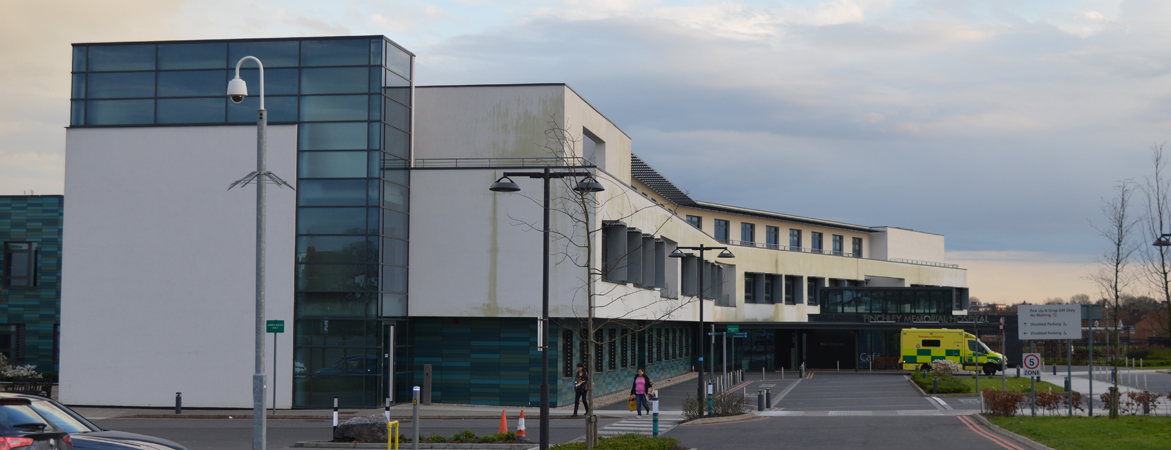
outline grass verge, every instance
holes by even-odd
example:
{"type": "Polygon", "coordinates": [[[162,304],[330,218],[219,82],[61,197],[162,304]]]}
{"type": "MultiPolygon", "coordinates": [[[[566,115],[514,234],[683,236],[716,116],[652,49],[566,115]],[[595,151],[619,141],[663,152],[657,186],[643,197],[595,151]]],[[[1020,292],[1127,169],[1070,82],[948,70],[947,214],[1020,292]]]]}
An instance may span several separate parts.
{"type": "Polygon", "coordinates": [[[1171,441],[1171,418],[1146,416],[1123,416],[1114,420],[1104,417],[1000,417],[990,418],[991,422],[1001,427],[1058,450],[1127,450],[1166,449],[1171,441]]]}
{"type": "MultiPolygon", "coordinates": [[[[1030,392],[1030,378],[1026,377],[1009,377],[1005,379],[1005,391],[1010,392],[1030,392]]],[[[1000,377],[989,377],[981,376],[979,382],[980,390],[992,389],[998,391],[1002,390],[1001,387],[1002,383],[1000,377]]],[[[1058,386],[1047,382],[1041,381],[1036,383],[1036,392],[1047,392],[1051,387],[1053,392],[1065,392],[1063,386],[1058,386]]],[[[961,376],[955,377],[971,388],[971,392],[976,392],[975,387],[975,380],[970,376],[965,377],[961,376]]]]}
{"type": "MultiPolygon", "coordinates": [[[[633,434],[628,434],[607,438],[600,438],[597,446],[594,447],[595,450],[666,450],[681,449],[676,439],[660,437],[656,438],[633,434]]],[[[550,446],[550,450],[585,450],[586,446],[584,442],[575,442],[550,446]]]]}

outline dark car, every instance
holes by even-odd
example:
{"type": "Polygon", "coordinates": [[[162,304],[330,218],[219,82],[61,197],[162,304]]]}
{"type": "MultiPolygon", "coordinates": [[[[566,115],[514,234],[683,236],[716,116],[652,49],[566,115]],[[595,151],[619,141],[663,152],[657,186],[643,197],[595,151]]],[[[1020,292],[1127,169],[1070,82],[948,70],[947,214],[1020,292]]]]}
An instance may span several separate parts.
{"type": "Polygon", "coordinates": [[[71,435],[67,431],[53,425],[32,408],[30,400],[21,398],[0,398],[0,450],[73,450],[71,435]]]}
{"type": "MultiPolygon", "coordinates": [[[[107,430],[97,426],[76,412],[61,404],[48,398],[29,394],[0,393],[0,403],[11,401],[27,402],[25,408],[31,409],[54,429],[67,433],[73,446],[43,447],[47,449],[68,450],[72,449],[81,450],[188,450],[180,444],[164,439],[139,434],[107,430]]],[[[41,446],[29,448],[40,450],[41,446]]],[[[0,450],[7,450],[1,444],[0,450]]],[[[15,449],[25,450],[21,446],[15,449]]]]}

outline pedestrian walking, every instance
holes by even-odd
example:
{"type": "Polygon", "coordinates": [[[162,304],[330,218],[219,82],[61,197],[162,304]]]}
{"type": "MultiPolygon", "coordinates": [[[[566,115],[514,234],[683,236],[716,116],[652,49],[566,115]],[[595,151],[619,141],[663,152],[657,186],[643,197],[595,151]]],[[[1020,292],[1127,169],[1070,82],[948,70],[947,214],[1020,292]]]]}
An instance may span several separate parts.
{"type": "Polygon", "coordinates": [[[651,411],[647,399],[647,395],[653,391],[653,384],[642,368],[639,368],[634,378],[632,388],[630,392],[632,397],[636,399],[636,409],[638,418],[642,416],[642,410],[646,410],[649,416],[651,411]]]}
{"type": "Polygon", "coordinates": [[[577,417],[579,402],[584,406],[584,410],[588,416],[590,410],[587,397],[588,392],[590,388],[590,379],[584,363],[577,363],[577,373],[575,377],[574,391],[575,396],[573,417],[577,417]]]}

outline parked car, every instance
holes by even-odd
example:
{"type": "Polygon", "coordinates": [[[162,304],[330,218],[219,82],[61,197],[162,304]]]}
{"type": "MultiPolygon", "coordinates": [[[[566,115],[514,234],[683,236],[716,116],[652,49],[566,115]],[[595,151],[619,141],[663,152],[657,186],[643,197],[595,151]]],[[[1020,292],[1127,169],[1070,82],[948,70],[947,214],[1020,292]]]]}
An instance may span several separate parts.
{"type": "Polygon", "coordinates": [[[52,424],[33,409],[30,400],[19,398],[0,398],[0,450],[73,450],[71,435],[68,432],[52,424]]]}
{"type": "MultiPolygon", "coordinates": [[[[0,393],[0,406],[9,402],[23,405],[24,410],[31,410],[41,418],[37,421],[50,424],[51,428],[66,433],[71,444],[67,446],[30,447],[29,449],[84,450],[188,450],[181,445],[165,439],[144,435],[103,429],[69,408],[51,399],[31,394],[0,393]]],[[[0,444],[0,450],[7,450],[4,446],[0,444]]],[[[24,447],[14,447],[15,449],[24,450],[24,447]]]]}

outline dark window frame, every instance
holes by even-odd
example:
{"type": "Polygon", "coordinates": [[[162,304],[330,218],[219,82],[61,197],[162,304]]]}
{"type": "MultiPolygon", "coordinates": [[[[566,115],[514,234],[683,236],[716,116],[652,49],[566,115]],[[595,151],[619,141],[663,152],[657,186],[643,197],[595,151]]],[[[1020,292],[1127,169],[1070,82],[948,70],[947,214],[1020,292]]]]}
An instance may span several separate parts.
{"type": "Polygon", "coordinates": [[[790,229],[789,238],[789,247],[792,249],[801,249],[802,234],[802,230],[798,229],[790,229]]]}
{"type": "Polygon", "coordinates": [[[766,245],[770,248],[779,248],[779,227],[766,225],[766,245]]]}
{"type": "Polygon", "coordinates": [[[714,237],[717,241],[727,243],[730,238],[730,221],[721,219],[714,219],[714,237]]]}
{"type": "Polygon", "coordinates": [[[741,224],[741,243],[746,244],[751,244],[755,243],[755,224],[751,223],[743,222],[741,224]]]}
{"type": "Polygon", "coordinates": [[[20,289],[35,289],[37,285],[38,272],[37,265],[38,243],[29,241],[4,242],[3,251],[4,260],[3,265],[3,283],[5,288],[20,289]],[[20,276],[13,276],[13,262],[23,261],[27,271],[26,275],[20,276]],[[13,280],[24,280],[17,285],[13,280]],[[25,246],[21,250],[14,247],[25,246]]]}
{"type": "Polygon", "coordinates": [[[702,216],[686,215],[686,221],[697,229],[702,230],[702,216]]]}

